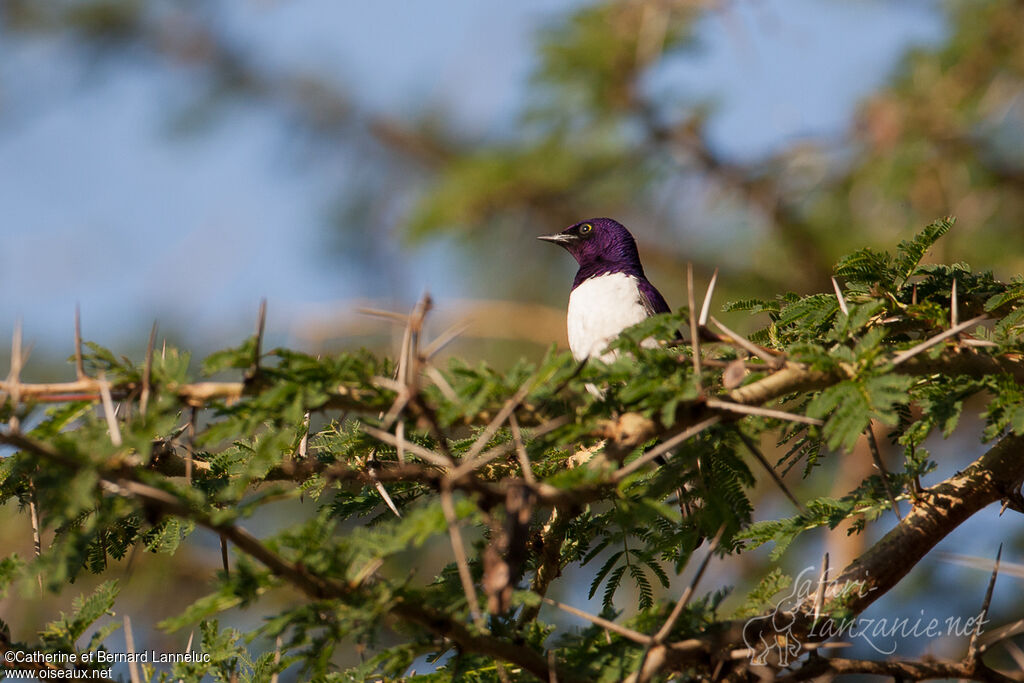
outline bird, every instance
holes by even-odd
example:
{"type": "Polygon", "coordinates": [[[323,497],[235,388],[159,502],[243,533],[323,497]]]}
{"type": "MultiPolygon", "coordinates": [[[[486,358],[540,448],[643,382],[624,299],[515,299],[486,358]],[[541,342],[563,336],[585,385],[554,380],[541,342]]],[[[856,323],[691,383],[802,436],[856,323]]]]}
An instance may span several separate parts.
{"type": "Polygon", "coordinates": [[[625,330],[651,316],[671,311],[666,300],[645,275],[634,237],[625,226],[612,218],[592,218],[576,223],[559,233],[537,236],[541,240],[564,247],[580,264],[570,292],[567,314],[567,331],[570,350],[577,361],[595,357],[605,361],[615,360],[616,353],[607,351],[607,346],[625,330]]]}
{"type": "MultiPolygon", "coordinates": [[[[619,336],[622,331],[656,314],[667,313],[671,310],[664,297],[645,275],[634,238],[625,226],[612,218],[591,218],[575,224],[556,234],[542,235],[537,239],[563,246],[580,264],[570,292],[567,314],[567,329],[570,348],[574,358],[580,362],[596,357],[606,362],[616,359],[617,354],[607,351],[608,344],[619,336]]],[[[684,520],[690,520],[699,501],[693,500],[694,485],[687,481],[677,491],[677,500],[684,520]]],[[[605,392],[590,383],[586,385],[588,392],[601,399],[605,392]]],[[[697,529],[693,539],[692,551],[703,542],[704,535],[697,529]]],[[[660,454],[656,460],[660,466],[666,463],[666,457],[660,454]]],[[[642,345],[652,346],[657,343],[649,339],[642,345]]]]}

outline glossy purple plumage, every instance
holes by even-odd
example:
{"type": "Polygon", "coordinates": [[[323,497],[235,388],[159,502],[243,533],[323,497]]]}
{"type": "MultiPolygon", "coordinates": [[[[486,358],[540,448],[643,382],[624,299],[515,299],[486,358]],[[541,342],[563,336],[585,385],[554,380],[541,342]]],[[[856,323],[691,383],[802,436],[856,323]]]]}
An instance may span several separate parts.
{"type": "Polygon", "coordinates": [[[667,313],[671,310],[661,294],[646,278],[639,256],[635,240],[629,231],[620,223],[610,218],[592,218],[573,225],[558,235],[543,238],[560,244],[577,260],[579,267],[573,283],[573,289],[592,277],[612,273],[622,273],[636,277],[641,294],[646,298],[652,313],[667,313]],[[588,234],[580,234],[583,225],[593,226],[588,234]],[[564,237],[564,241],[555,241],[559,237],[564,237]]]}
{"type": "Polygon", "coordinates": [[[567,315],[567,328],[570,347],[577,360],[595,355],[609,361],[615,354],[605,354],[606,346],[625,329],[652,315],[671,311],[664,298],[645,276],[634,238],[624,226],[610,218],[594,218],[576,224],[557,234],[543,236],[539,239],[558,244],[570,252],[580,265],[570,293],[567,315]]]}

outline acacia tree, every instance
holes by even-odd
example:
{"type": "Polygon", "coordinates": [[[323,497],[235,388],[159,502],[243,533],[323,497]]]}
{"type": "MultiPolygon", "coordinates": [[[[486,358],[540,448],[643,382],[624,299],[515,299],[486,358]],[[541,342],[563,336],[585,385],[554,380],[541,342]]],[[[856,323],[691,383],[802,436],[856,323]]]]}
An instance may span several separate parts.
{"type": "MultiPolygon", "coordinates": [[[[1022,322],[1024,318],[1024,279],[1006,283],[962,265],[922,265],[924,253],[951,225],[941,220],[891,253],[863,249],[837,263],[835,292],[735,302],[726,307],[767,315],[767,326],[745,340],[709,316],[713,297],[634,326],[613,344],[623,352],[613,364],[579,363],[553,348],[539,363],[521,363],[505,373],[456,361],[439,368],[432,359],[449,337],[422,338],[429,298],[406,316],[403,351],[395,362],[363,351],[319,358],[282,348],[264,351],[261,334],[203,361],[203,374],[238,371],[241,381],[197,381],[188,375],[188,355],[170,348],[135,363],[92,344],[76,353],[77,380],[54,385],[21,382],[19,343],[4,390],[1,441],[17,450],[0,462],[3,500],[17,502],[42,539],[35,558],[7,554],[0,562],[0,579],[59,592],[84,571],[102,574],[134,547],[175,560],[177,551],[204,528],[220,536],[226,558],[207,595],[160,625],[170,631],[199,623],[202,636],[192,646],[210,657],[139,674],[156,680],[264,680],[290,669],[306,680],[648,680],[729,676],[747,679],[769,670],[790,681],[831,673],[878,672],[898,678],[1020,679],[986,665],[985,650],[1018,634],[1019,624],[983,641],[972,634],[962,660],[867,661],[819,654],[819,644],[898,583],[939,541],[979,510],[995,502],[1024,513],[1022,322]],[[768,568],[738,609],[723,609],[724,592],[702,592],[700,577],[709,555],[741,556],[768,542],[780,554],[800,533],[848,520],[888,532],[848,566],[833,570],[829,584],[857,590],[819,590],[779,609],[778,597],[792,579],[768,568]],[[798,499],[774,470],[803,466],[803,477],[822,459],[845,457],[876,421],[905,454],[899,468],[881,468],[842,498],[798,499]],[[965,398],[983,399],[988,450],[962,471],[944,475],[921,444],[931,433],[955,434],[965,398]],[[753,522],[748,492],[757,477],[773,477],[799,510],[794,516],[753,522]],[[582,567],[606,607],[598,616],[550,598],[567,567],[582,567]],[[445,536],[450,560],[438,576],[409,575],[404,554],[445,536]],[[247,517],[302,499],[303,518],[262,537],[246,529],[247,517]],[[266,618],[250,633],[218,628],[217,614],[241,606],[266,618]],[[682,594],[654,596],[692,561],[700,566],[682,594]],[[346,669],[332,664],[336,651],[356,644],[367,654],[361,664],[346,669]],[[768,464],[758,446],[769,437],[789,446],[780,463],[768,464]],[[638,609],[615,611],[616,592],[634,585],[638,609]],[[560,609],[585,619],[586,629],[557,628],[553,620],[560,609]],[[280,609],[267,609],[268,597],[284,590],[301,596],[280,609]],[[261,636],[278,646],[254,652],[245,645],[261,636]],[[701,342],[708,325],[717,327],[717,342],[701,342]],[[651,336],[666,341],[657,349],[640,344],[651,336]],[[585,390],[588,383],[605,387],[601,398],[585,390]],[[692,341],[674,342],[680,329],[692,341]]],[[[3,626],[3,652],[82,652],[102,648],[117,624],[90,632],[91,624],[114,606],[118,585],[111,580],[34,638],[10,638],[17,625],[3,626]]]]}

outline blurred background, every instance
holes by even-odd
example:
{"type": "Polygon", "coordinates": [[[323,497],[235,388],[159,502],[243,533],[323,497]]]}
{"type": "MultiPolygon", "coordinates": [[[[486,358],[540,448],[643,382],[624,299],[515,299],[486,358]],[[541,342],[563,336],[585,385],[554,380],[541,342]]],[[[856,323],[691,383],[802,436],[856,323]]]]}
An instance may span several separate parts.
{"type": "MultiPolygon", "coordinates": [[[[201,355],[251,334],[260,298],[269,299],[269,342],[325,353],[364,344],[388,353],[394,341],[386,323],[357,314],[360,306],[405,310],[426,290],[437,301],[436,330],[466,318],[473,324],[449,352],[502,367],[564,340],[564,308],[575,265],[565,253],[533,239],[590,216],[616,216],[636,234],[648,274],[675,307],[685,300],[685,267],[692,261],[701,282],[720,268],[717,301],[827,288],[835,258],[864,244],[888,249],[939,216],[956,215],[958,224],[930,255],[934,260],[963,261],[1007,279],[1024,271],[1024,3],[1012,0],[637,0],[606,2],[522,0],[514,3],[297,0],[0,0],[0,349],[20,318],[34,349],[25,379],[69,379],[74,308],[81,305],[84,337],[140,357],[151,323],[158,319],[162,336],[201,355]]],[[[162,636],[151,625],[202,593],[217,560],[216,542],[197,536],[189,556],[135,559],[122,603],[138,623],[137,643],[179,651],[186,636],[162,636]]],[[[930,559],[877,607],[878,616],[971,616],[979,606],[988,574],[930,559]]],[[[991,557],[999,540],[1012,542],[1008,559],[1021,558],[1020,524],[986,511],[949,537],[943,550],[991,557]]],[[[66,606],[67,599],[12,594],[0,603],[0,616],[21,640],[66,606]]],[[[800,486],[803,495],[843,494],[868,473],[866,454],[832,460],[800,486]]],[[[788,553],[783,564],[796,574],[831,547],[837,567],[878,534],[847,538],[840,529],[788,553]]],[[[976,439],[934,446],[943,478],[978,454],[976,439]]],[[[1019,583],[1008,577],[997,588],[995,623],[1021,613],[1019,583]]],[[[26,521],[7,506],[0,542],[30,549],[26,521]]],[[[740,585],[764,567],[723,566],[718,582],[740,585]]],[[[967,644],[914,642],[898,652],[959,653],[967,644]]],[[[791,514],[784,502],[767,500],[759,515],[791,514]]],[[[764,321],[725,317],[742,331],[764,321]]],[[[579,590],[566,596],[586,608],[579,590]]],[[[239,613],[239,625],[259,618],[239,613]]]]}

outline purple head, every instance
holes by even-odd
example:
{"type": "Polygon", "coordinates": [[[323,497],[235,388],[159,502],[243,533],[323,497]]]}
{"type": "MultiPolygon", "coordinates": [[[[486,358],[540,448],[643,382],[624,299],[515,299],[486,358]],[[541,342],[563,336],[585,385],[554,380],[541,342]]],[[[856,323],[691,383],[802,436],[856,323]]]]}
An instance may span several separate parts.
{"type": "Polygon", "coordinates": [[[537,239],[554,243],[563,247],[576,259],[580,266],[580,273],[590,276],[611,272],[625,272],[642,276],[643,272],[634,238],[622,224],[610,218],[593,218],[575,224],[560,233],[540,236],[537,239]]]}

